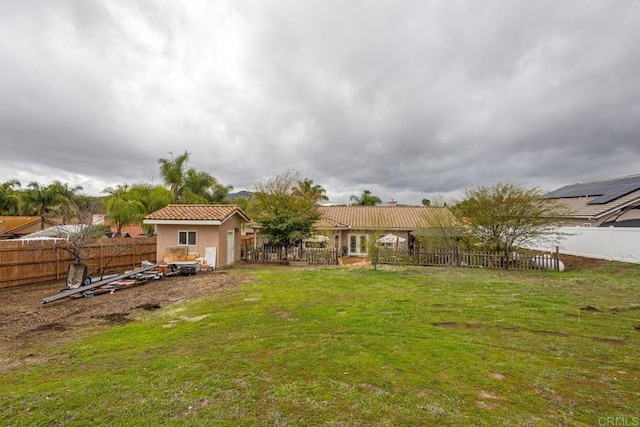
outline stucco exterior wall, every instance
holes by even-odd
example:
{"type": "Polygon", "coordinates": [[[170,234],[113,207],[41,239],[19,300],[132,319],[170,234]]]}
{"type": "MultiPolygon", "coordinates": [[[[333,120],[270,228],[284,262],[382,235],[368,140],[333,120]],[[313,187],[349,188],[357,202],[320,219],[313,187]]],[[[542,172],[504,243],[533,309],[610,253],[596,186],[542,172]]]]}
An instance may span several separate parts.
{"type": "Polygon", "coordinates": [[[158,262],[162,262],[166,248],[181,247],[187,247],[189,252],[197,252],[200,257],[205,257],[205,247],[217,247],[216,260],[216,269],[227,265],[227,231],[234,231],[234,262],[240,260],[241,254],[240,232],[235,229],[239,230],[241,225],[241,218],[235,215],[219,226],[211,225],[199,225],[181,224],[175,225],[161,224],[157,224],[157,258],[158,262]],[[179,245],[179,231],[192,231],[196,233],[196,245],[179,245]]]}

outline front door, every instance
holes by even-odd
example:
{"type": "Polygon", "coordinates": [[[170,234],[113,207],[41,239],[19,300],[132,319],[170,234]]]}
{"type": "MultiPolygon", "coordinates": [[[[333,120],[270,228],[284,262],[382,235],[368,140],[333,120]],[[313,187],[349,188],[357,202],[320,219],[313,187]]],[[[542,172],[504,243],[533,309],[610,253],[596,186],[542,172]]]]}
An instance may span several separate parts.
{"type": "Polygon", "coordinates": [[[235,251],[235,244],[234,246],[235,240],[234,231],[230,229],[227,233],[227,265],[232,265],[235,261],[234,257],[235,251]]]}

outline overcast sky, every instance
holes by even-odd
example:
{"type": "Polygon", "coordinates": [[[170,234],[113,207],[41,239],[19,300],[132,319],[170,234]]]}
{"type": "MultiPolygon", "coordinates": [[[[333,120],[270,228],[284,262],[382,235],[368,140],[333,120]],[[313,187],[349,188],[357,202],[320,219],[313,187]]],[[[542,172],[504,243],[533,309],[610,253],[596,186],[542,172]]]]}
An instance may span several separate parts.
{"type": "Polygon", "coordinates": [[[385,202],[391,198],[405,204],[419,204],[423,198],[460,195],[464,189],[506,181],[547,190],[582,181],[640,173],[640,2],[633,0],[468,0],[398,0],[182,1],[0,0],[0,183],[16,178],[25,186],[33,180],[46,185],[54,180],[84,186],[83,194],[98,195],[105,187],[140,182],[160,183],[157,160],[189,151],[192,167],[207,172],[235,190],[251,190],[257,181],[292,169],[324,187],[332,202],[344,203],[367,188],[385,202]]]}

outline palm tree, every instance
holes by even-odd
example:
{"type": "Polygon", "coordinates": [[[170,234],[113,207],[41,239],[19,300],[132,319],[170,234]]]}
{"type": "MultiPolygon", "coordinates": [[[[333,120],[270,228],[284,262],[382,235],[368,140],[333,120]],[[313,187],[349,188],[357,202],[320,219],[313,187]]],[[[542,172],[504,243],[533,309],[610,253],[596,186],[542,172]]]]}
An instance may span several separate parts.
{"type": "Polygon", "coordinates": [[[22,198],[19,192],[15,191],[14,187],[20,187],[21,185],[18,180],[14,179],[0,184],[0,215],[5,213],[10,214],[16,214],[19,212],[22,202],[22,198]]]}
{"type": "Polygon", "coordinates": [[[164,184],[170,187],[175,203],[213,204],[226,202],[228,194],[233,188],[232,186],[225,186],[221,184],[212,176],[209,173],[186,167],[190,153],[186,152],[174,159],[159,159],[160,171],[164,184]]]}
{"type": "Polygon", "coordinates": [[[108,218],[115,222],[117,230],[116,236],[121,237],[122,227],[134,223],[140,223],[146,212],[145,205],[135,198],[134,194],[131,193],[127,185],[119,185],[114,188],[108,187],[102,192],[109,194],[105,202],[107,215],[108,218]]]}
{"type": "Polygon", "coordinates": [[[224,186],[218,182],[216,178],[212,176],[208,173],[203,171],[198,171],[191,167],[185,174],[183,192],[183,196],[185,203],[196,203],[213,204],[226,202],[228,194],[233,188],[232,186],[224,186]]]}
{"type": "Polygon", "coordinates": [[[78,185],[71,187],[66,183],[56,180],[50,186],[54,188],[54,191],[61,196],[60,211],[62,218],[63,224],[67,223],[68,218],[72,217],[77,215],[79,210],[77,192],[83,189],[83,186],[78,185]]]}
{"type": "Polygon", "coordinates": [[[381,203],[381,199],[379,197],[372,195],[369,190],[364,190],[362,195],[360,197],[354,196],[356,195],[351,196],[351,201],[354,201],[356,205],[360,205],[371,206],[381,203]]]}
{"type": "Polygon", "coordinates": [[[176,203],[182,203],[182,193],[184,186],[185,180],[186,166],[188,162],[190,154],[188,151],[183,152],[185,153],[173,159],[173,153],[171,159],[162,158],[157,160],[160,166],[160,174],[165,185],[169,187],[176,203]]]}
{"type": "Polygon", "coordinates": [[[51,184],[47,186],[43,186],[34,181],[28,184],[29,189],[27,192],[27,209],[31,212],[40,216],[40,229],[44,231],[45,218],[53,215],[59,213],[61,205],[65,202],[65,197],[62,193],[60,187],[57,185],[51,184]]]}
{"type": "Polygon", "coordinates": [[[307,178],[302,181],[298,181],[296,186],[293,189],[293,194],[300,197],[306,198],[310,200],[315,203],[330,200],[326,195],[326,191],[321,185],[313,183],[313,180],[307,178]]]}
{"type": "Polygon", "coordinates": [[[152,213],[172,203],[173,199],[173,195],[166,187],[159,185],[154,186],[150,184],[142,182],[131,184],[128,191],[131,195],[131,197],[140,202],[145,206],[146,213],[152,213]]]}

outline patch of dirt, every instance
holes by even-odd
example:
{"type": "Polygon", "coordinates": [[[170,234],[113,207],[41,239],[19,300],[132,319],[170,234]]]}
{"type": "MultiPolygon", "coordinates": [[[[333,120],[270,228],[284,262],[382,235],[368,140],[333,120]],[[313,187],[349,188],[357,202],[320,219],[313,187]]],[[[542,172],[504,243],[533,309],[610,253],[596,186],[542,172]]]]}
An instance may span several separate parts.
{"type": "Polygon", "coordinates": [[[211,296],[249,281],[252,275],[233,269],[209,272],[200,272],[196,275],[169,277],[147,282],[141,285],[87,298],[66,298],[46,304],[40,304],[43,298],[52,296],[63,290],[67,289],[64,281],[53,283],[25,285],[0,289],[0,363],[0,373],[24,363],[33,363],[34,357],[38,360],[47,360],[47,348],[54,348],[64,342],[69,342],[109,327],[130,322],[135,311],[155,310],[173,303],[186,300],[211,296]],[[34,355],[34,351],[42,354],[34,355]]]}
{"type": "Polygon", "coordinates": [[[605,260],[601,259],[592,258],[588,258],[577,256],[570,255],[560,254],[560,259],[563,263],[567,269],[574,269],[574,270],[586,268],[593,268],[600,267],[612,264],[612,261],[605,260]]]}

